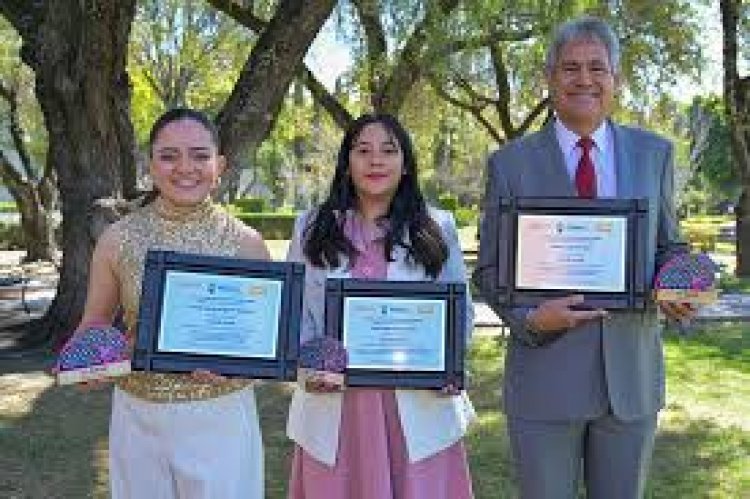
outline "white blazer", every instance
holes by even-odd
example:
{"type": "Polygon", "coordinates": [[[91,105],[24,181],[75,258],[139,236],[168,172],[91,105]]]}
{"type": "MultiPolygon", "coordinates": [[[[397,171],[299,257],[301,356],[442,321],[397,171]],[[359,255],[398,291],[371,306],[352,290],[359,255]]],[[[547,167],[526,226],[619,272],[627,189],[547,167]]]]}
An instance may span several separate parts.
{"type": "MultiPolygon", "coordinates": [[[[464,436],[470,424],[477,416],[465,391],[455,396],[444,396],[428,390],[412,390],[396,389],[396,397],[401,425],[405,436],[407,452],[411,463],[431,456],[452,445],[464,436]]],[[[316,460],[331,466],[335,465],[338,446],[343,395],[339,393],[310,393],[297,386],[292,398],[286,434],[316,460]]],[[[302,249],[303,234],[310,212],[305,212],[297,220],[286,260],[306,263],[306,269],[301,342],[323,334],[325,283],[327,278],[349,278],[348,262],[345,257],[337,269],[326,269],[313,266],[306,261],[302,249]]],[[[445,282],[466,282],[466,272],[453,216],[448,212],[430,208],[430,215],[440,227],[449,249],[449,256],[437,280],[445,282]]],[[[393,280],[430,280],[423,267],[406,261],[407,252],[403,247],[397,246],[393,249],[394,262],[388,262],[387,277],[393,280]]],[[[473,309],[467,288],[467,344],[473,325],[473,309]]]]}

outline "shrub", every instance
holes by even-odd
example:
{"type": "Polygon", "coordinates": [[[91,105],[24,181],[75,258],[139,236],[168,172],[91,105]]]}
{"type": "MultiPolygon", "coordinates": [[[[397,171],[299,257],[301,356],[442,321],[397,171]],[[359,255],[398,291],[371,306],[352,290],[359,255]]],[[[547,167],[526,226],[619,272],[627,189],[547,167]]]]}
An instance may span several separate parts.
{"type": "Polygon", "coordinates": [[[17,223],[6,223],[0,222],[0,250],[24,250],[24,244],[23,233],[19,224],[17,223]]]}
{"type": "Polygon", "coordinates": [[[444,193],[438,196],[438,206],[443,209],[455,213],[459,206],[458,199],[457,197],[449,193],[444,193]]]}
{"type": "Polygon", "coordinates": [[[463,227],[472,225],[476,224],[478,217],[478,213],[476,209],[472,208],[457,208],[454,212],[454,216],[458,227],[463,227]]]}
{"type": "Polygon", "coordinates": [[[682,225],[683,236],[693,249],[701,251],[712,251],[715,249],[718,236],[718,231],[717,226],[692,224],[682,225]]]}
{"type": "Polygon", "coordinates": [[[13,201],[0,201],[0,213],[14,213],[18,212],[17,204],[13,201]]]}
{"type": "Polygon", "coordinates": [[[294,213],[249,213],[245,212],[235,216],[247,225],[253,227],[261,233],[264,239],[291,239],[295,220],[297,215],[294,213]]]}
{"type": "Polygon", "coordinates": [[[264,212],[269,211],[270,207],[267,199],[260,197],[245,197],[235,200],[233,203],[235,206],[241,209],[241,211],[251,213],[260,213],[264,212]]]}

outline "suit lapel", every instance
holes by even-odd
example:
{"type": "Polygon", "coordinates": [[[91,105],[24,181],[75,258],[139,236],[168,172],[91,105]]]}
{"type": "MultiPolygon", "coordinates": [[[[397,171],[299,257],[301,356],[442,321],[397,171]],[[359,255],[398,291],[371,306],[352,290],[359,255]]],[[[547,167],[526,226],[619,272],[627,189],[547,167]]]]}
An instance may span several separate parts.
{"type": "Polygon", "coordinates": [[[610,122],[611,126],[614,143],[615,168],[617,192],[615,197],[622,198],[632,198],[636,197],[636,186],[634,185],[637,176],[635,173],[636,161],[635,156],[636,150],[630,142],[630,136],[625,129],[615,124],[610,122]]]}
{"type": "Polygon", "coordinates": [[[577,197],[577,192],[565,165],[565,161],[554,128],[553,122],[550,122],[540,130],[540,138],[536,151],[539,156],[537,159],[539,164],[534,167],[541,170],[543,180],[543,184],[538,184],[542,191],[539,195],[555,197],[563,196],[568,197],[577,197]]]}

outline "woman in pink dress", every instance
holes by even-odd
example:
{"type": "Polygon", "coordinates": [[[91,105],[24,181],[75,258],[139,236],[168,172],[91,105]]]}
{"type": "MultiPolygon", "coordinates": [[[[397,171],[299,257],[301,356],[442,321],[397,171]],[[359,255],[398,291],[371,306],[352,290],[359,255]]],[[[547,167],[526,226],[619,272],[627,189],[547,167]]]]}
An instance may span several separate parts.
{"type": "MultiPolygon", "coordinates": [[[[475,414],[466,394],[448,386],[441,390],[346,388],[320,380],[294,390],[287,431],[295,443],[288,499],[461,499],[474,497],[462,438],[475,414]]],[[[316,209],[299,216],[287,259],[306,263],[306,278],[301,342],[323,335],[323,309],[326,277],[467,282],[453,215],[427,206],[418,185],[415,158],[409,135],[395,118],[381,114],[360,116],[347,131],[340,148],[335,174],[327,199],[316,209]]],[[[467,298],[467,317],[471,318],[471,303],[467,298]]]]}

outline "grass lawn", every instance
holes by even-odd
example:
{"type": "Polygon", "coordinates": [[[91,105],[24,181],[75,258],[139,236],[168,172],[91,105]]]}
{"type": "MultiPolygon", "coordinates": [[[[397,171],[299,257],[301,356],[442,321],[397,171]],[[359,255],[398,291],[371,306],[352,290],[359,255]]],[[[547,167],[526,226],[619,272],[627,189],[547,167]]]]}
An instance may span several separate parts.
{"type": "MultiPolygon", "coordinates": [[[[686,338],[668,334],[666,340],[668,403],[660,418],[660,426],[647,498],[701,498],[750,497],[750,330],[745,326],[720,325],[686,338]]],[[[51,379],[40,371],[44,358],[2,360],[0,364],[0,497],[37,498],[107,498],[107,463],[106,458],[109,391],[83,393],[73,388],[53,388],[51,379]]],[[[477,499],[513,498],[515,491],[503,416],[498,409],[504,339],[481,337],[474,343],[470,356],[472,383],[470,393],[479,414],[479,423],[473,427],[467,442],[477,499]]],[[[266,383],[256,391],[261,415],[266,453],[267,498],[274,499],[284,498],[291,446],[283,433],[289,398],[289,386],[266,383]]]]}

